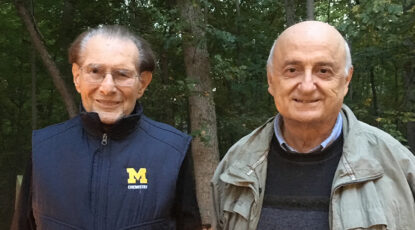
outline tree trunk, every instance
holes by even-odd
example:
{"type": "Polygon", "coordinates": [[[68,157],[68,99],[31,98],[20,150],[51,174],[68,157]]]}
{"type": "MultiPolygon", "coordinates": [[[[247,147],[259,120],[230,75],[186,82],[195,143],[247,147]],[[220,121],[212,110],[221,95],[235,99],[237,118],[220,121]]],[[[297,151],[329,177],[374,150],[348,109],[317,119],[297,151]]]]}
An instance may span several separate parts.
{"type": "Polygon", "coordinates": [[[307,0],[306,6],[307,10],[307,20],[314,20],[314,0],[307,0]]]}
{"type": "Polygon", "coordinates": [[[237,17],[237,20],[239,20],[240,14],[240,0],[235,0],[235,4],[237,17]]]}
{"type": "Polygon", "coordinates": [[[73,16],[74,9],[73,4],[73,0],[64,0],[64,5],[62,17],[62,25],[60,35],[61,35],[58,42],[59,46],[63,48],[66,52],[66,48],[69,47],[69,46],[72,41],[73,25],[74,19],[73,21],[74,15],[73,16]]]}
{"type": "Polygon", "coordinates": [[[169,79],[169,67],[168,52],[164,47],[163,50],[160,56],[160,60],[161,76],[162,82],[163,84],[167,84],[169,79]]]}
{"type": "Polygon", "coordinates": [[[238,38],[240,34],[240,25],[239,27],[240,21],[240,0],[235,0],[236,14],[235,21],[236,33],[236,37],[237,37],[235,41],[236,45],[236,61],[237,65],[240,65],[240,43],[238,38]]]}
{"type": "Polygon", "coordinates": [[[285,0],[284,3],[285,8],[285,12],[287,27],[288,27],[295,24],[295,4],[294,0],[285,0]]]}
{"type": "Polygon", "coordinates": [[[71,118],[77,115],[77,107],[62,78],[60,72],[58,68],[50,56],[42,39],[36,28],[34,23],[31,18],[30,14],[21,1],[17,0],[15,4],[17,11],[28,31],[33,45],[36,49],[40,57],[53,80],[55,86],[58,91],[61,95],[64,103],[66,107],[68,113],[71,118]]]}
{"type": "Polygon", "coordinates": [[[215,107],[212,91],[212,81],[209,75],[210,70],[209,57],[205,33],[206,25],[203,13],[201,10],[201,2],[193,0],[178,0],[178,4],[183,22],[188,22],[185,26],[183,33],[183,47],[185,64],[187,77],[190,83],[189,90],[189,102],[190,120],[192,133],[196,135],[192,143],[192,154],[194,162],[197,197],[201,215],[202,222],[205,226],[210,224],[213,213],[213,203],[211,197],[210,182],[219,159],[215,107]]]}
{"type": "MultiPolygon", "coordinates": [[[[62,17],[62,26],[60,27],[56,42],[58,47],[61,48],[57,51],[66,54],[69,46],[74,38],[74,31],[78,31],[74,26],[74,0],[64,0],[63,4],[64,4],[63,8],[62,17]]],[[[66,85],[70,85],[73,84],[71,68],[67,68],[67,62],[59,62],[57,67],[61,70],[61,75],[66,85]]],[[[70,95],[74,95],[76,93],[73,87],[69,88],[70,95]]],[[[52,53],[51,56],[55,56],[52,53]]]]}
{"type": "Polygon", "coordinates": [[[331,0],[328,1],[327,12],[327,23],[330,23],[330,19],[331,9],[331,0]]]}
{"type": "MultiPolygon", "coordinates": [[[[410,61],[404,66],[405,74],[404,73],[405,80],[404,78],[406,92],[405,103],[407,110],[415,113],[415,62],[411,61],[410,61]]],[[[415,153],[415,122],[408,122],[407,125],[407,135],[408,145],[409,145],[412,152],[415,153]]]]}
{"type": "MultiPolygon", "coordinates": [[[[348,94],[351,101],[353,101],[354,90],[354,86],[355,84],[358,85],[360,74],[357,75],[357,79],[358,80],[354,80],[350,82],[349,86],[349,90],[348,94]]],[[[347,3],[348,11],[348,13],[347,14],[351,20],[352,21],[354,21],[355,20],[353,10],[353,4],[354,3],[351,2],[347,3]]],[[[352,39],[348,39],[347,35],[345,35],[346,42],[348,43],[350,51],[353,47],[353,41],[352,39]]],[[[329,1],[329,8],[330,6],[330,2],[332,1],[329,1]]],[[[328,23],[330,23],[329,20],[328,23]]],[[[356,79],[356,78],[352,78],[355,79],[356,79]]]]}
{"type": "MultiPolygon", "coordinates": [[[[404,66],[404,80],[406,93],[405,102],[406,107],[408,111],[415,113],[415,62],[412,57],[404,66]]],[[[407,122],[407,135],[408,145],[410,146],[410,150],[415,154],[415,122],[407,122]]],[[[403,1],[403,11],[409,13],[410,11],[415,5],[414,1],[403,1]]],[[[414,47],[413,45],[408,47],[408,50],[412,50],[414,47]]]]}
{"type": "Polygon", "coordinates": [[[32,80],[32,98],[32,128],[34,131],[37,127],[37,104],[36,85],[36,52],[34,48],[32,50],[31,70],[32,80]]]}
{"type": "Polygon", "coordinates": [[[404,75],[405,89],[406,91],[405,104],[408,111],[415,112],[415,62],[410,61],[405,65],[404,69],[405,73],[404,75]]]}
{"type": "Polygon", "coordinates": [[[373,105],[374,111],[374,115],[378,116],[379,113],[378,112],[377,95],[376,89],[375,78],[374,72],[374,68],[371,68],[370,73],[370,81],[372,93],[373,105]]]}
{"type": "MultiPolygon", "coordinates": [[[[395,92],[399,92],[399,69],[396,63],[394,62],[393,61],[394,71],[394,88],[395,92]]],[[[399,99],[400,95],[397,93],[395,93],[394,102],[395,106],[398,106],[399,104],[399,99]]]]}
{"type": "MultiPolygon", "coordinates": [[[[32,118],[32,130],[35,130],[37,127],[37,106],[36,83],[36,51],[35,47],[32,47],[31,71],[32,88],[31,93],[32,93],[31,96],[32,104],[31,102],[32,118]]],[[[30,11],[32,16],[34,17],[34,4],[33,0],[29,1],[31,2],[30,11]]]]}

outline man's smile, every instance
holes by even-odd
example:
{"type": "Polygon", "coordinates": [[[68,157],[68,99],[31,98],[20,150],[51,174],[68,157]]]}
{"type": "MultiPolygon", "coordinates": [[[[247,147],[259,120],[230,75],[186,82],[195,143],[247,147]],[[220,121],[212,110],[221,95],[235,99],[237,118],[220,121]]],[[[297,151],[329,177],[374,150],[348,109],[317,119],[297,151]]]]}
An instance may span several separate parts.
{"type": "Polygon", "coordinates": [[[293,98],[294,101],[298,103],[305,103],[303,104],[315,103],[321,100],[319,99],[311,99],[313,100],[307,99],[303,99],[293,98]]]}
{"type": "Polygon", "coordinates": [[[96,100],[101,106],[108,107],[116,106],[120,104],[120,101],[114,100],[100,99],[96,99],[96,100]]]}

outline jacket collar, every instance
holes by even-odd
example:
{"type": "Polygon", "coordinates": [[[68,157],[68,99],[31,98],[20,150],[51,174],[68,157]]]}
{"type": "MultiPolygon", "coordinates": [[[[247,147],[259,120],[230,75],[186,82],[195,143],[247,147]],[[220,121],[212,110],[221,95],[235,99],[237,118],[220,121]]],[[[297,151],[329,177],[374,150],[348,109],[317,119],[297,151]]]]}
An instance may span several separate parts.
{"type": "Polygon", "coordinates": [[[106,125],[101,122],[99,116],[96,112],[86,112],[82,104],[80,106],[80,116],[82,121],[83,127],[87,133],[95,137],[102,137],[105,132],[109,138],[116,140],[122,139],[132,133],[137,128],[139,120],[143,112],[142,106],[137,102],[135,107],[133,111],[130,115],[124,117],[119,120],[114,124],[110,125],[106,125]]]}
{"type": "MultiPolygon", "coordinates": [[[[369,156],[368,151],[369,151],[367,142],[362,142],[362,139],[365,134],[364,128],[359,120],[355,116],[351,110],[344,104],[341,111],[343,118],[343,131],[344,139],[343,154],[335,175],[335,184],[333,184],[333,188],[335,188],[342,184],[358,182],[375,179],[381,177],[384,173],[383,167],[381,165],[377,160],[369,156]]],[[[365,137],[365,141],[371,142],[370,137],[365,137]]]]}
{"type": "Polygon", "coordinates": [[[264,124],[240,140],[229,150],[235,158],[229,159],[229,167],[220,175],[220,179],[224,182],[230,184],[243,187],[248,187],[252,189],[255,195],[255,199],[258,199],[260,192],[259,179],[262,178],[262,173],[266,172],[266,168],[259,167],[266,164],[267,156],[270,148],[270,144],[273,133],[273,123],[274,117],[272,117],[264,124]],[[258,168],[264,169],[259,172],[260,178],[258,177],[258,168]]]}
{"type": "MultiPolygon", "coordinates": [[[[343,130],[344,140],[343,153],[334,177],[333,189],[343,184],[359,182],[375,179],[381,177],[384,171],[380,163],[368,156],[365,150],[366,144],[361,141],[362,136],[364,131],[360,121],[355,116],[351,110],[344,104],[341,111],[343,119],[343,130]]],[[[228,151],[236,153],[239,152],[237,161],[230,162],[229,171],[221,175],[221,180],[233,184],[241,186],[256,182],[257,178],[253,173],[256,167],[266,161],[270,143],[273,133],[273,124],[274,116],[267,121],[267,122],[239,141],[228,151]]]]}

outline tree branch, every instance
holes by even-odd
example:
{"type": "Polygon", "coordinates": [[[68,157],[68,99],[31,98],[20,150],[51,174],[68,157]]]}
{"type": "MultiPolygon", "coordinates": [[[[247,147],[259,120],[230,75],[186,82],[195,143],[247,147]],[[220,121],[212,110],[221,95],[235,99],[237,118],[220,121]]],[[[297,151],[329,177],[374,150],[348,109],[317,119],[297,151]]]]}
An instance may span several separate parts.
{"type": "Polygon", "coordinates": [[[15,4],[18,14],[22,20],[30,36],[33,45],[39,54],[40,57],[45,66],[53,80],[54,85],[62,97],[65,106],[68,113],[71,118],[77,115],[77,107],[67,87],[55,62],[51,58],[44,44],[43,40],[38,32],[32,19],[31,18],[30,14],[21,1],[16,0],[15,4]]]}

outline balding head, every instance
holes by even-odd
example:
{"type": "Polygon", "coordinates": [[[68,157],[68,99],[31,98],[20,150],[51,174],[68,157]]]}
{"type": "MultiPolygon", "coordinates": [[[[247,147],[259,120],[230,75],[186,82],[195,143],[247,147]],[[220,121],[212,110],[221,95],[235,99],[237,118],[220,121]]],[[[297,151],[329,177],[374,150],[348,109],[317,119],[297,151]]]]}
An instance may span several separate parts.
{"type": "Polygon", "coordinates": [[[276,60],[275,59],[276,49],[285,45],[288,43],[307,43],[311,44],[317,42],[323,44],[331,44],[332,46],[336,46],[340,56],[342,57],[345,71],[345,76],[347,76],[349,72],[352,67],[352,63],[350,51],[349,47],[346,41],[342,36],[337,30],[336,28],[326,23],[315,21],[305,21],[294,25],[286,29],[275,41],[271,49],[267,62],[267,67],[268,71],[272,70],[272,66],[276,60]]]}
{"type": "Polygon", "coordinates": [[[352,77],[353,69],[348,63],[348,51],[343,38],[335,28],[325,23],[313,21],[308,21],[294,25],[283,32],[276,41],[273,49],[270,55],[270,60],[267,67],[268,91],[273,96],[276,107],[282,116],[287,127],[289,127],[288,123],[293,124],[300,124],[318,129],[322,128],[326,131],[331,130],[339,114],[344,98],[348,91],[348,86],[352,77]]]}

